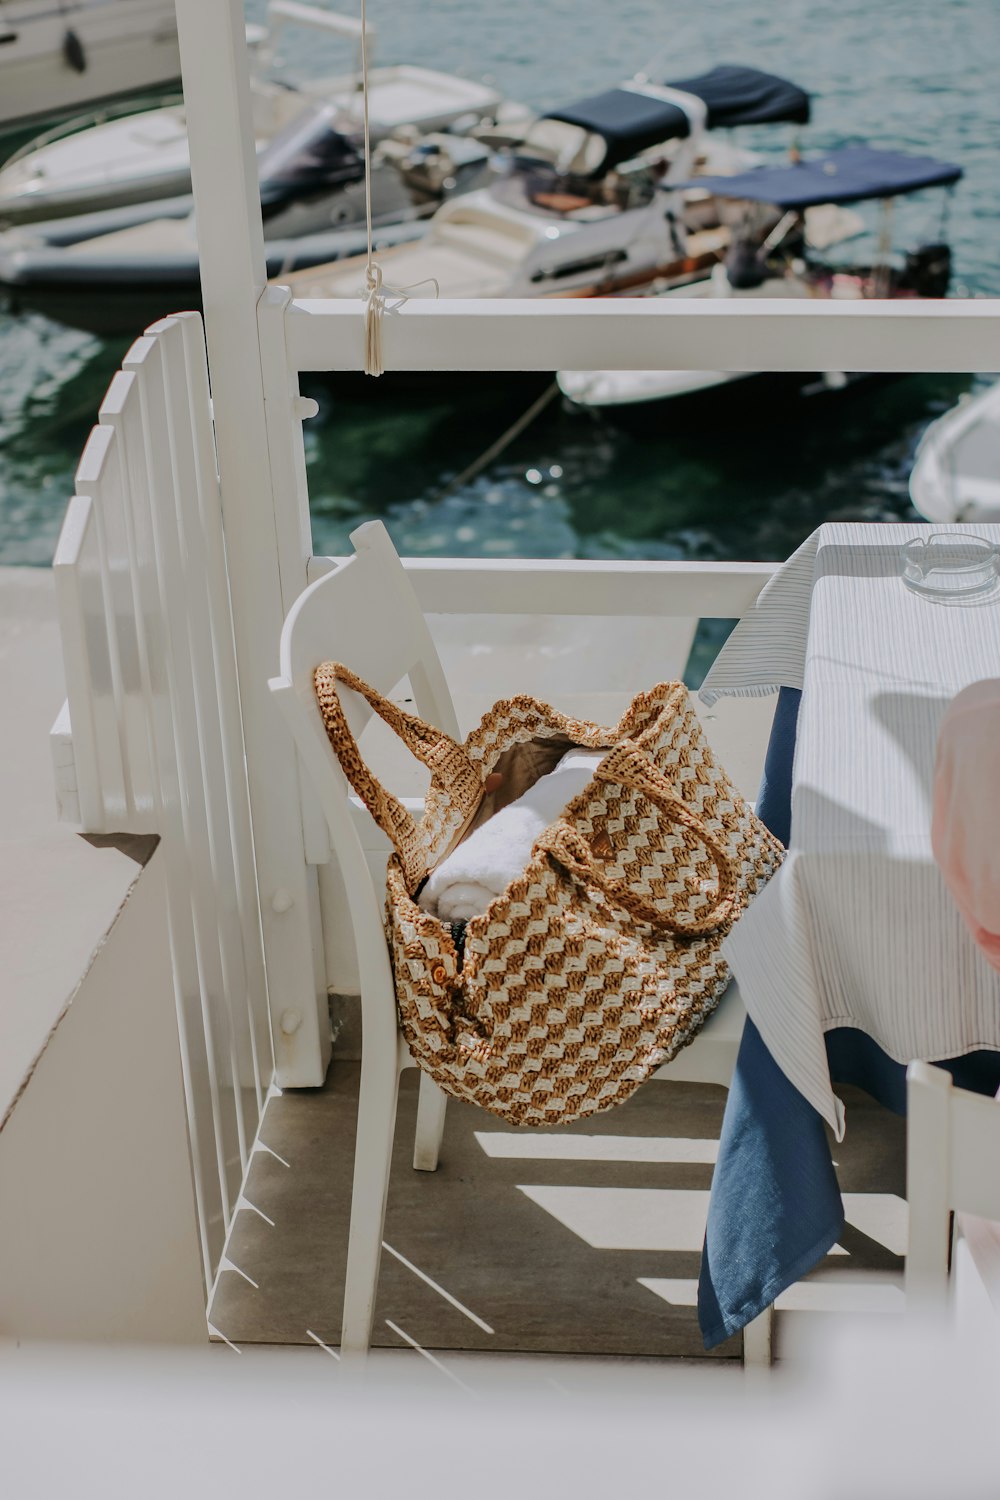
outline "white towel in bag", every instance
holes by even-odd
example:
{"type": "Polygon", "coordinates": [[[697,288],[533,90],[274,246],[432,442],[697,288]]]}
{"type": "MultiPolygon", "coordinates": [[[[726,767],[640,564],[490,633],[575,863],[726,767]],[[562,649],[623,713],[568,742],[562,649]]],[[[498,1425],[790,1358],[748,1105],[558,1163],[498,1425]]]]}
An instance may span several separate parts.
{"type": "Polygon", "coordinates": [[[498,812],[455,848],[429,877],[418,898],[420,907],[447,922],[461,922],[481,913],[527,866],[535,840],[591,781],[596,767],[608,752],[573,750],[566,753],[551,772],[540,777],[526,793],[498,812]]]}

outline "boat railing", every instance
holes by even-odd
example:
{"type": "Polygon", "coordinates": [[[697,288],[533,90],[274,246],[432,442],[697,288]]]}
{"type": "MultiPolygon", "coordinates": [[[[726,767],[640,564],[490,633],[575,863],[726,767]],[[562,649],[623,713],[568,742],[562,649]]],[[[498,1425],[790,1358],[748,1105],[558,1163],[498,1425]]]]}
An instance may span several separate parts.
{"type": "MultiPolygon", "coordinates": [[[[269,42],[276,38],[284,26],[293,25],[325,32],[359,44],[362,36],[361,21],[354,17],[306,3],[302,0],[270,0],[267,9],[269,42]]],[[[369,21],[365,29],[370,47],[378,33],[373,24],[369,21]]]]}

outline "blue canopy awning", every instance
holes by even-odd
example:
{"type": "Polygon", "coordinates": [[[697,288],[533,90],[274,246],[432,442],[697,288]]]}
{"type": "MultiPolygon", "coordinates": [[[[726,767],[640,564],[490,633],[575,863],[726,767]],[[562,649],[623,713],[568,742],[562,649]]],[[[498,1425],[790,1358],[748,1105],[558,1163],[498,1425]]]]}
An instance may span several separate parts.
{"type": "Polygon", "coordinates": [[[789,211],[827,203],[841,204],[891,197],[956,182],[963,176],[962,167],[933,158],[858,146],[832,152],[825,156],[778,167],[763,166],[738,175],[695,178],[680,186],[703,188],[720,197],[767,203],[789,211]]]}

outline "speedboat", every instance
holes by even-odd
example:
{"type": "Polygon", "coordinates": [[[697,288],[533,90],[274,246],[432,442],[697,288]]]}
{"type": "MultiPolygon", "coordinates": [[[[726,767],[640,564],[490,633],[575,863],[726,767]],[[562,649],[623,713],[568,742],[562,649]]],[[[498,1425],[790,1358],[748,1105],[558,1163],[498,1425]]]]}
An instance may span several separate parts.
{"type": "MultiPolygon", "coordinates": [[[[726,254],[708,278],[690,286],[656,289],[660,296],[705,298],[728,297],[859,300],[869,298],[939,298],[947,295],[951,269],[950,247],[943,241],[922,245],[900,257],[893,255],[888,227],[891,200],[901,195],[954,184],[963,176],[961,167],[932,158],[855,146],[785,166],[762,166],[743,174],[696,181],[720,203],[732,236],[726,254]],[[867,265],[834,261],[825,251],[865,231],[865,222],[852,206],[871,200],[880,201],[883,215],[875,258],[867,265]]],[[[780,397],[809,397],[843,391],[864,376],[842,371],[766,374],[754,372],[593,370],[560,372],[557,378],[563,394],[573,403],[629,427],[661,426],[673,416],[689,422],[699,408],[717,419],[724,395],[734,416],[780,410],[780,397]]]]}
{"type": "Polygon", "coordinates": [[[9,129],[30,121],[124,95],[167,85],[179,79],[180,68],[174,0],[33,0],[6,0],[0,7],[0,129],[9,129]]]}
{"type": "MultiPolygon", "coordinates": [[[[177,100],[102,123],[77,119],[25,146],[0,171],[0,223],[10,225],[53,220],[142,204],[148,206],[142,218],[156,218],[158,202],[190,193],[190,168],[184,104],[177,100]]],[[[370,130],[373,143],[399,132],[410,132],[410,146],[418,134],[457,129],[504,130],[498,123],[501,112],[525,123],[531,116],[503,103],[496,88],[433,70],[404,66],[370,69],[370,130]]],[[[294,87],[269,75],[268,62],[274,54],[276,28],[281,24],[309,27],[356,41],[360,29],[353,19],[303,4],[272,0],[266,41],[257,41],[258,66],[251,83],[255,136],[260,153],[318,105],[331,109],[342,134],[355,138],[362,133],[358,73],[319,78],[294,87]]]]}
{"type": "MultiPolygon", "coordinates": [[[[730,232],[720,221],[716,201],[704,173],[734,172],[757,158],[710,134],[713,125],[807,120],[809,97],[795,85],[752,69],[724,67],[682,84],[657,85],[641,79],[542,114],[517,148],[499,162],[496,182],[442,206],[423,239],[380,256],[385,284],[407,286],[433,280],[443,297],[597,296],[641,288],[652,283],[686,283],[704,277],[725,252],[730,232]]],[[[363,279],[362,261],[302,271],[284,279],[303,298],[356,296],[363,279]]]]}
{"type": "Polygon", "coordinates": [[[1000,523],[1000,383],[994,384],[978,395],[963,397],[960,402],[928,427],[918,445],[909,483],[911,500],[917,511],[930,521],[941,523],[1000,523]]]}
{"type": "MultiPolygon", "coordinates": [[[[751,69],[722,68],[681,88],[635,82],[549,112],[534,122],[517,145],[493,156],[489,187],[477,186],[491,159],[484,145],[475,139],[441,132],[414,142],[386,139],[376,152],[372,181],[385,282],[400,285],[434,279],[443,296],[594,295],[646,285],[657,276],[673,282],[703,277],[724,252],[730,232],[719,223],[717,204],[692,173],[734,171],[756,158],[710,132],[710,121],[737,125],[743,112],[751,123],[808,118],[809,97],[795,85],[751,69]],[[659,190],[676,178],[686,181],[682,192],[666,197],[659,190]],[[402,184],[408,202],[392,201],[402,184]],[[428,224],[405,227],[434,213],[428,224]]],[[[121,334],[199,297],[194,224],[174,217],[101,231],[91,216],[85,227],[91,237],[77,239],[73,219],[0,235],[0,281],[15,303],[90,331],[121,334]]],[[[326,191],[288,191],[296,162],[343,155],[343,136],[302,153],[273,147],[259,161],[270,274],[301,296],[355,296],[363,277],[363,244],[353,226],[363,219],[363,177],[357,152],[353,179],[326,191]]]]}
{"type": "MultiPolygon", "coordinates": [[[[129,206],[0,233],[0,279],[14,308],[30,308],[56,320],[104,336],[130,332],[167,311],[199,301],[199,272],[196,227],[188,198],[164,201],[164,218],[133,222],[129,206]]],[[[338,131],[333,106],[311,108],[259,157],[258,169],[268,275],[274,278],[303,267],[358,255],[365,248],[365,173],[359,144],[338,131]]],[[[444,197],[464,192],[489,173],[490,152],[476,141],[434,134],[412,147],[398,142],[376,148],[371,179],[374,239],[382,251],[425,234],[430,216],[444,197]]]]}

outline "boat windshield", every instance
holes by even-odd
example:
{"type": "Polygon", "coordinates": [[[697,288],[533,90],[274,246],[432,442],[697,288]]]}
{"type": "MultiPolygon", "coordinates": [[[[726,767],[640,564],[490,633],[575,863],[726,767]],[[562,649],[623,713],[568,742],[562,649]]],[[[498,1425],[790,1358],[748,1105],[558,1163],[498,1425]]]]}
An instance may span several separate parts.
{"type": "Polygon", "coordinates": [[[667,166],[641,165],[627,172],[612,171],[599,177],[573,171],[563,171],[557,165],[540,157],[529,156],[520,150],[503,164],[497,162],[498,175],[490,190],[498,201],[518,210],[561,217],[602,218],[649,202],[667,166]]]}
{"type": "Polygon", "coordinates": [[[364,174],[363,159],[356,143],[336,125],[337,113],[332,107],[317,106],[306,110],[271,142],[257,160],[262,203],[266,207],[295,194],[326,190],[362,179],[364,174]]]}
{"type": "Polygon", "coordinates": [[[619,158],[604,135],[583,125],[549,115],[536,120],[514,153],[496,159],[497,176],[492,193],[500,201],[521,211],[597,218],[648,203],[666,175],[677,144],[676,138],[663,140],[631,159],[619,158]]]}

